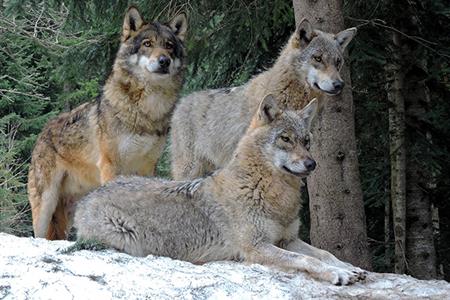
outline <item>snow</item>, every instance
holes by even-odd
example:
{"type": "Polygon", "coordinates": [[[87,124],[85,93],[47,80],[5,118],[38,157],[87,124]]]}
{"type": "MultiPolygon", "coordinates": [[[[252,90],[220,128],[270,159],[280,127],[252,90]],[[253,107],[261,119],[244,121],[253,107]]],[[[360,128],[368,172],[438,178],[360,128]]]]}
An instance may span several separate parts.
{"type": "Polygon", "coordinates": [[[67,241],[55,241],[51,242],[41,239],[15,237],[4,233],[0,233],[0,299],[93,299],[97,300],[112,299],[271,299],[450,299],[450,284],[444,281],[423,281],[404,275],[370,273],[366,281],[349,286],[341,287],[317,281],[302,273],[294,274],[283,273],[260,265],[247,265],[235,262],[217,262],[201,265],[197,265],[164,257],[149,256],[144,258],[139,258],[116,252],[112,250],[92,251],[83,250],[65,254],[61,251],[74,244],[67,241]]]}

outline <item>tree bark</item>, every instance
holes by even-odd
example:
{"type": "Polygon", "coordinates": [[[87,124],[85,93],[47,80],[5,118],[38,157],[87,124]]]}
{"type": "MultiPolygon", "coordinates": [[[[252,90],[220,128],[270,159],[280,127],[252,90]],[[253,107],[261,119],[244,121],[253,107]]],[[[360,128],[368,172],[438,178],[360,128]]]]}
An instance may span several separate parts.
{"type": "Polygon", "coordinates": [[[432,203],[431,209],[432,213],[433,235],[435,239],[435,248],[437,265],[436,266],[436,271],[437,275],[436,278],[443,280],[445,280],[444,264],[443,264],[441,259],[439,255],[438,249],[441,249],[442,242],[441,238],[440,223],[439,208],[433,204],[432,203]]]}
{"type": "Polygon", "coordinates": [[[406,214],[407,222],[406,249],[406,256],[408,263],[408,274],[420,279],[430,279],[437,278],[436,261],[436,253],[434,243],[432,221],[432,215],[429,195],[420,184],[423,183],[421,171],[416,162],[412,163],[408,159],[407,184],[407,197],[408,197],[406,214]]]}
{"type": "Polygon", "coordinates": [[[428,165],[423,161],[428,158],[421,158],[423,152],[428,152],[432,149],[428,146],[417,145],[420,138],[425,139],[431,144],[431,134],[428,132],[424,132],[425,137],[419,137],[418,132],[422,129],[421,122],[427,111],[427,107],[430,101],[429,91],[422,77],[427,73],[425,69],[416,58],[414,58],[415,64],[406,75],[405,82],[406,115],[408,122],[412,127],[408,127],[407,144],[406,189],[407,204],[406,202],[406,256],[408,264],[407,273],[415,277],[421,279],[432,279],[437,277],[436,251],[435,246],[430,192],[433,188],[433,175],[428,165]]]}
{"type": "MultiPolygon", "coordinates": [[[[313,129],[314,138],[311,147],[311,152],[317,162],[317,168],[308,179],[308,189],[310,201],[311,224],[310,237],[313,245],[331,252],[339,258],[366,269],[372,268],[368,248],[364,209],[358,164],[354,127],[354,113],[349,70],[345,65],[341,73],[346,85],[343,92],[340,96],[328,97],[313,129]]],[[[344,22],[342,12],[342,0],[293,0],[295,17],[297,24],[305,17],[317,28],[324,31],[336,33],[344,29],[344,22]]]]}
{"type": "Polygon", "coordinates": [[[391,235],[391,224],[390,220],[391,216],[391,203],[390,198],[386,197],[384,210],[385,208],[384,221],[384,245],[385,249],[384,254],[385,255],[384,260],[386,270],[390,269],[391,263],[390,247],[391,235]]]}
{"type": "Polygon", "coordinates": [[[406,201],[406,160],[405,137],[405,109],[404,100],[402,92],[404,83],[404,74],[402,66],[400,64],[402,56],[401,51],[400,37],[398,33],[394,32],[392,36],[391,52],[387,55],[392,59],[386,66],[386,70],[388,81],[386,89],[389,102],[390,102],[389,115],[390,158],[391,166],[391,200],[393,212],[392,214],[393,220],[395,248],[395,263],[394,267],[395,273],[404,274],[406,269],[405,249],[406,201]]]}

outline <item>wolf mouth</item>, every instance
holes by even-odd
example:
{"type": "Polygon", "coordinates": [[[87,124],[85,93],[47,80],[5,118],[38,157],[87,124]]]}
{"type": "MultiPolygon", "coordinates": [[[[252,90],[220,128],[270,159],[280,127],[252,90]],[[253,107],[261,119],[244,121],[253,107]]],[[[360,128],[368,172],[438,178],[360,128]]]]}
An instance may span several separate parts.
{"type": "Polygon", "coordinates": [[[153,72],[154,73],[162,75],[166,75],[169,74],[169,70],[167,69],[159,69],[153,72]]]}
{"type": "Polygon", "coordinates": [[[306,177],[311,173],[307,171],[305,172],[295,172],[288,168],[289,167],[284,166],[281,168],[287,172],[298,177],[306,177]]]}
{"type": "Polygon", "coordinates": [[[314,87],[321,91],[322,91],[327,94],[330,95],[334,95],[332,96],[340,94],[342,90],[330,90],[332,91],[325,90],[321,88],[320,87],[317,83],[314,83],[314,87]]]}

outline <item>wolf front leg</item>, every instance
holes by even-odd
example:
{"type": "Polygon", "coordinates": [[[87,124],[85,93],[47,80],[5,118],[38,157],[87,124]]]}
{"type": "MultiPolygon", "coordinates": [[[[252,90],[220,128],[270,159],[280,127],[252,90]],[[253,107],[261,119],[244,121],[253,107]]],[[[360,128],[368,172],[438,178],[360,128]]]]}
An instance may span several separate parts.
{"type": "Polygon", "coordinates": [[[276,267],[285,270],[290,270],[294,269],[300,271],[307,272],[316,279],[327,281],[336,285],[346,285],[354,283],[359,280],[359,274],[350,270],[329,265],[313,257],[298,253],[285,250],[268,243],[257,246],[250,250],[246,259],[247,261],[276,267]]]}
{"type": "Polygon", "coordinates": [[[97,166],[100,172],[100,181],[101,185],[103,185],[116,177],[117,173],[116,167],[113,160],[110,155],[102,151],[100,154],[100,157],[97,166]]]}
{"type": "Polygon", "coordinates": [[[289,242],[288,242],[286,246],[284,247],[286,250],[309,256],[316,258],[321,261],[328,264],[336,267],[341,268],[347,269],[353,272],[357,272],[359,275],[359,279],[363,280],[367,277],[367,272],[359,268],[354,266],[349,263],[344,262],[335,257],[334,255],[329,252],[312,246],[299,239],[295,239],[289,242]]]}

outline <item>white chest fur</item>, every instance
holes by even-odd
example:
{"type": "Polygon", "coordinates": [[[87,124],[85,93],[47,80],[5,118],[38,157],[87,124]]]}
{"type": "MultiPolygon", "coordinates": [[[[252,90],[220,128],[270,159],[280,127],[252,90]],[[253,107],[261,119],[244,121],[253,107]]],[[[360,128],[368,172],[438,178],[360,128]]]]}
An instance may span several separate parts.
{"type": "Polygon", "coordinates": [[[123,172],[132,174],[142,167],[143,164],[155,163],[158,159],[164,147],[165,141],[165,137],[161,137],[156,135],[146,135],[128,134],[118,136],[118,150],[123,172]]]}
{"type": "Polygon", "coordinates": [[[167,95],[161,92],[153,92],[146,97],[142,104],[143,111],[148,112],[151,117],[151,119],[155,120],[159,120],[168,114],[173,108],[176,98],[172,96],[167,95]]]}

